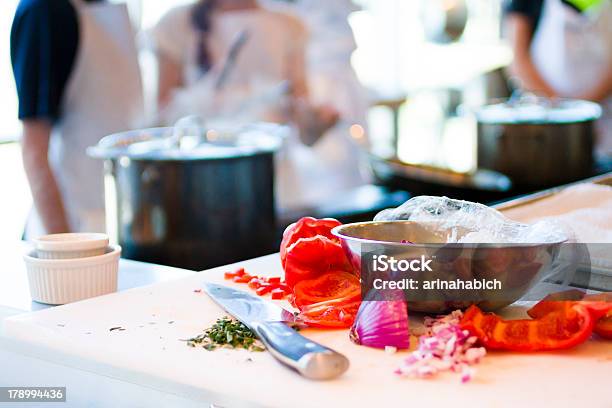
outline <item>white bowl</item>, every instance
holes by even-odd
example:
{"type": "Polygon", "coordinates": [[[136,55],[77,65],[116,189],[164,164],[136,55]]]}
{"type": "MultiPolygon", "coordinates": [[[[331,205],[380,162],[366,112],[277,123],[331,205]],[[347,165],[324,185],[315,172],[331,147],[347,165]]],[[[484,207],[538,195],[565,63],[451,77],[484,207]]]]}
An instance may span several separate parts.
{"type": "Polygon", "coordinates": [[[33,240],[36,251],[37,258],[42,259],[69,259],[90,257],[103,255],[109,243],[109,239],[106,234],[98,233],[64,233],[56,234],[46,235],[33,240]]]}
{"type": "Polygon", "coordinates": [[[36,256],[36,251],[32,251],[24,257],[27,269],[29,283],[32,299],[38,302],[49,304],[63,304],[115,292],[117,288],[118,265],[122,247],[116,246],[109,246],[103,255],[74,259],[41,259],[36,256]]]}

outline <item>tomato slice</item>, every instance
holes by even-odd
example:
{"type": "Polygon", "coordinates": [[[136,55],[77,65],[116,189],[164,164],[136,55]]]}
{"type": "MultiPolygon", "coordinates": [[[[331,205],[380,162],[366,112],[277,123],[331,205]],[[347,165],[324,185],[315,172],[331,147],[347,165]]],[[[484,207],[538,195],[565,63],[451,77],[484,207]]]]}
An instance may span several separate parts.
{"type": "Polygon", "coordinates": [[[336,302],[332,304],[328,302],[323,302],[319,304],[314,304],[304,307],[298,317],[302,321],[310,327],[329,328],[350,328],[353,324],[360,305],[360,301],[341,304],[336,302]]]}
{"type": "Polygon", "coordinates": [[[557,310],[551,312],[538,319],[505,320],[492,313],[484,313],[475,305],[471,306],[464,315],[461,322],[461,326],[479,339],[486,348],[491,349],[521,351],[536,351],[564,349],[573,347],[587,340],[592,335],[595,319],[588,308],[578,303],[557,301],[557,310]]]}
{"type": "Polygon", "coordinates": [[[297,307],[335,300],[339,303],[350,303],[359,300],[361,293],[360,281],[355,275],[342,271],[333,271],[326,273],[315,279],[303,280],[297,283],[294,288],[294,302],[297,307]]]}

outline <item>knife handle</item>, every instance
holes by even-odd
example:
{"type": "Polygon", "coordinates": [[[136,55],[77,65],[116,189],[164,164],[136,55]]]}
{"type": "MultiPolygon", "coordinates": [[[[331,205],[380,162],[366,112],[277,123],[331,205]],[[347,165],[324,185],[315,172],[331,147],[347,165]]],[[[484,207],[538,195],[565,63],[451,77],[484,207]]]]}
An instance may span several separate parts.
{"type": "Polygon", "coordinates": [[[307,378],[317,380],[326,380],[338,377],[348,369],[349,361],[345,356],[310,340],[301,335],[292,328],[281,322],[261,322],[253,325],[256,333],[274,357],[284,364],[294,369],[307,378]]]}

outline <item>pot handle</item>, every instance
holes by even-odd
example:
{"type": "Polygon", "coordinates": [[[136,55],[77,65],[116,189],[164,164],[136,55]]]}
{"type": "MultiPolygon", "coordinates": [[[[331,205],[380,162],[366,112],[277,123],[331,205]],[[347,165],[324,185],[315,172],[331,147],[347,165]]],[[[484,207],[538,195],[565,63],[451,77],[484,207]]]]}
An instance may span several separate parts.
{"type": "Polygon", "coordinates": [[[187,149],[192,148],[207,141],[205,127],[205,122],[202,116],[198,115],[190,115],[181,118],[174,124],[173,131],[171,138],[172,145],[180,149],[187,149]]]}

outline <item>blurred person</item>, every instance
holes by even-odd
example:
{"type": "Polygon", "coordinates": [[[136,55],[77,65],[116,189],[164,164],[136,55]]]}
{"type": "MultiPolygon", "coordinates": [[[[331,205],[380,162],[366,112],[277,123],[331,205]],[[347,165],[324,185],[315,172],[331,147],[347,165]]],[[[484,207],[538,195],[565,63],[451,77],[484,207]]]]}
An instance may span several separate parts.
{"type": "Polygon", "coordinates": [[[11,56],[19,103],[19,117],[23,123],[22,152],[24,166],[34,201],[34,208],[26,226],[26,238],[52,232],[105,231],[103,176],[102,161],[87,157],[86,149],[99,141],[103,136],[128,129],[141,114],[142,103],[140,75],[132,28],[125,5],[103,1],[67,0],[21,0],[15,14],[11,31],[11,56]]]}
{"type": "Polygon", "coordinates": [[[515,56],[511,69],[512,74],[517,76],[526,90],[549,97],[574,98],[596,101],[602,105],[605,114],[598,124],[598,152],[607,155],[612,155],[612,0],[510,0],[506,6],[507,15],[506,23],[515,56]]]}
{"type": "Polygon", "coordinates": [[[351,0],[266,0],[262,3],[269,7],[292,12],[304,22],[309,33],[309,37],[306,47],[306,71],[311,99],[319,103],[327,103],[338,109],[341,117],[345,120],[365,127],[367,114],[369,107],[367,92],[361,84],[351,64],[351,57],[357,47],[352,29],[348,20],[351,13],[360,10],[351,0]]]}
{"type": "MultiPolygon", "coordinates": [[[[287,80],[290,85],[290,95],[296,99],[307,98],[308,92],[304,69],[304,46],[307,34],[299,20],[283,13],[274,12],[259,6],[255,0],[201,0],[195,3],[177,7],[167,12],[150,32],[158,62],[158,102],[162,111],[162,120],[177,120],[178,113],[168,118],[163,115],[173,109],[184,109],[177,101],[177,94],[186,94],[192,89],[192,97],[198,97],[197,90],[208,92],[207,99],[213,99],[213,87],[207,88],[201,85],[210,85],[218,79],[232,49],[238,41],[242,44],[235,54],[236,58],[224,88],[234,90],[238,88],[256,87],[252,82],[264,82],[277,85],[287,80]]],[[[190,112],[179,112],[186,115],[190,112]]]]}
{"type": "Polygon", "coordinates": [[[294,123],[299,132],[286,140],[277,162],[277,188],[280,207],[287,208],[314,205],[338,191],[352,186],[343,181],[347,178],[337,172],[337,166],[328,166],[327,157],[335,161],[342,156],[345,174],[355,174],[355,158],[345,146],[329,146],[322,149],[328,129],[335,125],[338,119],[337,108],[329,103],[314,101],[309,87],[305,54],[308,41],[308,33],[300,19],[289,13],[262,5],[254,0],[201,0],[195,3],[170,10],[150,32],[159,62],[158,97],[163,119],[167,125],[184,115],[199,114],[206,119],[222,117],[234,122],[246,115],[249,121],[263,120],[294,123]],[[245,38],[222,89],[218,89],[216,83],[233,48],[241,36],[245,38]],[[253,110],[254,103],[246,103],[253,111],[247,116],[241,108],[231,109],[236,105],[245,105],[244,100],[251,99],[267,107],[253,110]],[[287,104],[281,104],[282,83],[288,83],[287,104]]]}
{"type": "Polygon", "coordinates": [[[349,20],[350,14],[360,9],[350,0],[265,0],[263,4],[293,13],[304,22],[310,35],[306,47],[306,72],[311,100],[315,103],[332,106],[339,111],[341,122],[327,133],[313,148],[327,172],[337,174],[336,179],[329,182],[349,187],[355,187],[369,182],[371,177],[367,172],[362,148],[367,145],[367,116],[369,108],[369,95],[360,82],[351,63],[352,56],[357,46],[349,20]]]}

